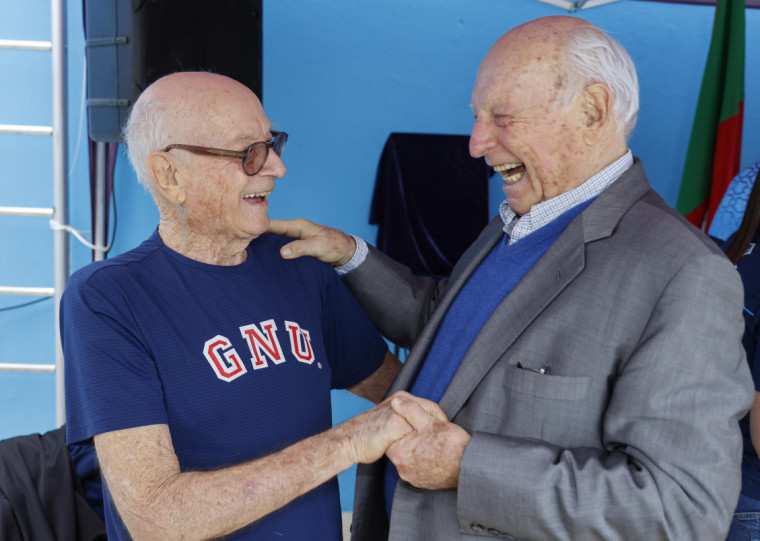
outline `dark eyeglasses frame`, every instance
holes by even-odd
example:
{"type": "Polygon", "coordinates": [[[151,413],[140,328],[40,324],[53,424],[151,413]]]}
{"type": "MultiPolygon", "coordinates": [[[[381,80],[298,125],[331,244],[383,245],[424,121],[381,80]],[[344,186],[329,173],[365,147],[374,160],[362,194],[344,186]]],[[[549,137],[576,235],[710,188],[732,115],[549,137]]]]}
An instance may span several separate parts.
{"type": "Polygon", "coordinates": [[[204,153],[219,156],[240,158],[242,167],[246,175],[250,176],[254,176],[259,173],[266,163],[271,148],[278,156],[281,156],[289,135],[285,132],[271,130],[272,138],[270,141],[259,141],[252,144],[242,151],[237,151],[183,144],[170,144],[162,150],[165,152],[175,149],[182,149],[194,152],[204,153]],[[246,165],[249,156],[259,145],[263,145],[266,149],[263,159],[257,168],[252,172],[248,172],[246,165]]]}

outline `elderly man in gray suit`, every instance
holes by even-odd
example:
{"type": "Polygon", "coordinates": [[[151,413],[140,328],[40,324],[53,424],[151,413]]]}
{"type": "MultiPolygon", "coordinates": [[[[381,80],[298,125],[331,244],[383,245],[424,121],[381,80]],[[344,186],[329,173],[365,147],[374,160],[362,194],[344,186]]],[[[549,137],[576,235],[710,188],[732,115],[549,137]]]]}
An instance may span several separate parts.
{"type": "Polygon", "coordinates": [[[503,177],[506,199],[500,213],[459,260],[450,277],[439,282],[416,276],[375,249],[343,233],[302,220],[272,222],[271,230],[298,238],[282,249],[283,257],[316,256],[348,272],[344,280],[387,338],[412,350],[390,391],[403,390],[438,402],[451,422],[434,419],[412,400],[391,401],[416,429],[387,450],[388,459],[359,468],[352,539],[446,540],[485,537],[579,540],[719,539],[726,535],[740,487],[741,438],[737,422],[752,404],[752,385],[742,349],[742,284],[731,265],[707,237],[687,223],[649,187],[642,165],[626,147],[638,110],[638,85],[634,65],[623,47],[586,21],[571,17],[547,17],[518,26],[500,38],[480,65],[472,97],[475,121],[470,140],[471,155],[484,158],[503,177]]]}

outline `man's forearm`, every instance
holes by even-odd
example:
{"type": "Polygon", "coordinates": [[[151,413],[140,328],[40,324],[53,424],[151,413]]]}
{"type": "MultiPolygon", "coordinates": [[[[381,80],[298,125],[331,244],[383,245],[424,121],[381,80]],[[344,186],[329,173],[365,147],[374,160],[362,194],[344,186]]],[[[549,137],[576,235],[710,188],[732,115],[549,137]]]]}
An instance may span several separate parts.
{"type": "MultiPolygon", "coordinates": [[[[242,464],[213,471],[180,473],[178,465],[172,472],[157,470],[155,463],[130,460],[125,464],[118,459],[134,440],[130,435],[123,442],[120,432],[110,433],[96,437],[96,445],[108,484],[123,520],[134,539],[207,539],[231,533],[259,519],[330,479],[354,464],[341,427],[336,427],[301,441],[279,452],[242,464]],[[132,477],[155,478],[156,483],[147,483],[141,491],[130,485],[132,477]],[[124,467],[133,471],[125,474],[124,467]]],[[[156,430],[168,430],[164,424],[132,430],[147,430],[146,437],[156,430]]]]}
{"type": "Polygon", "coordinates": [[[231,533],[263,517],[332,478],[356,462],[371,462],[380,457],[388,445],[409,431],[410,427],[388,407],[380,406],[331,429],[303,440],[273,454],[238,465],[202,472],[180,472],[167,425],[155,425],[105,433],[95,437],[95,443],[102,469],[117,508],[129,531],[135,539],[207,539],[231,533]]]}
{"type": "Polygon", "coordinates": [[[355,385],[347,389],[347,390],[356,395],[364,398],[374,403],[379,403],[386,395],[392,383],[399,371],[402,365],[400,361],[389,351],[387,351],[383,362],[380,367],[367,378],[355,385]]]}

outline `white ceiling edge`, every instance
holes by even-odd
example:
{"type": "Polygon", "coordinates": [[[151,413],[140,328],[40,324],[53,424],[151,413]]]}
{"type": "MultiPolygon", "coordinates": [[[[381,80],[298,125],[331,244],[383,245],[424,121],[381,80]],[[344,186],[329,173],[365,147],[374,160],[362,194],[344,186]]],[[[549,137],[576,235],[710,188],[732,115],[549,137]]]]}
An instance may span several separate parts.
{"type": "Polygon", "coordinates": [[[568,0],[538,0],[538,1],[568,10],[570,12],[575,12],[580,10],[600,6],[621,0],[578,0],[574,1],[568,0]]]}

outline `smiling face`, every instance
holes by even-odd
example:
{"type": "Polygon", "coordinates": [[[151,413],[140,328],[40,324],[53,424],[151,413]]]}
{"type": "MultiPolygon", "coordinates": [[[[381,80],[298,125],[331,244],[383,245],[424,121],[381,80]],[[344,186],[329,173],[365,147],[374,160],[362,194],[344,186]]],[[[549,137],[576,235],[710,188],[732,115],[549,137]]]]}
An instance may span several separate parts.
{"type": "MultiPolygon", "coordinates": [[[[266,164],[255,176],[247,176],[242,168],[240,159],[185,152],[184,157],[188,163],[182,172],[187,177],[187,198],[184,204],[187,227],[197,234],[210,235],[219,241],[227,237],[249,240],[265,233],[269,224],[267,198],[274,188],[274,180],[284,175],[285,167],[275,153],[270,151],[266,164]]],[[[269,141],[271,137],[271,125],[255,95],[242,85],[227,85],[221,88],[210,87],[202,100],[205,111],[205,122],[201,124],[194,123],[188,134],[202,132],[199,145],[241,151],[256,141],[269,141]]]]}
{"type": "Polygon", "coordinates": [[[584,132],[588,124],[587,110],[582,89],[568,88],[572,84],[562,67],[563,58],[561,28],[575,23],[578,19],[550,18],[522,25],[505,34],[489,52],[479,68],[472,98],[472,106],[476,120],[470,139],[470,151],[473,157],[485,157],[487,163],[500,173],[504,181],[503,189],[511,209],[519,215],[525,214],[532,206],[571,190],[595,173],[589,157],[590,148],[584,141],[584,132]]]}
{"type": "MultiPolygon", "coordinates": [[[[179,251],[197,259],[206,260],[195,252],[242,254],[250,240],[266,232],[269,224],[268,197],[274,188],[274,180],[286,174],[284,164],[271,149],[264,166],[255,176],[249,176],[243,171],[240,158],[222,157],[180,149],[174,149],[160,154],[173,166],[174,190],[165,192],[173,204],[174,216],[170,212],[166,221],[178,222],[165,224],[162,213],[162,232],[182,240],[173,244],[183,247],[179,251]]],[[[178,74],[159,90],[182,98],[168,101],[172,124],[172,143],[185,144],[242,151],[255,142],[270,140],[272,127],[255,95],[245,86],[225,77],[203,73],[178,74]]]]}

